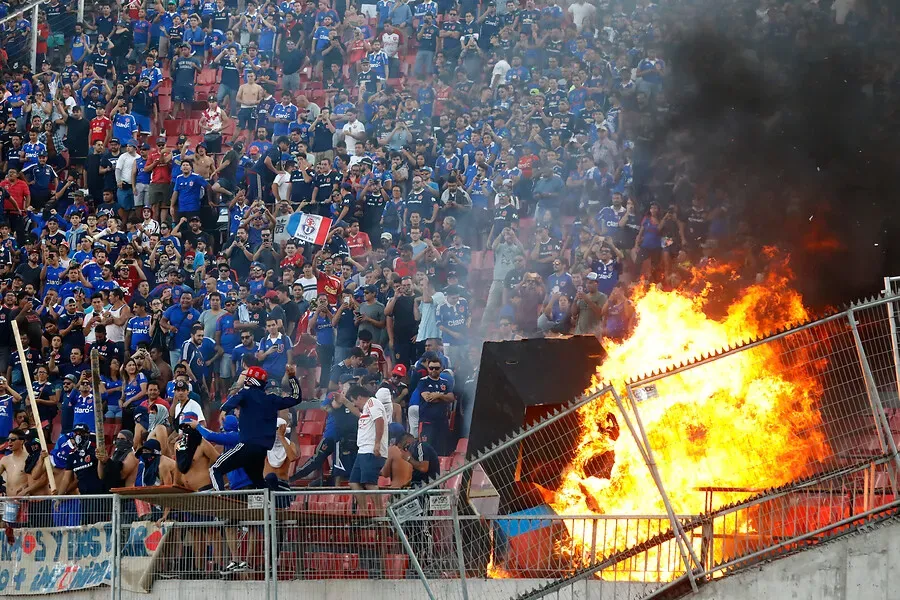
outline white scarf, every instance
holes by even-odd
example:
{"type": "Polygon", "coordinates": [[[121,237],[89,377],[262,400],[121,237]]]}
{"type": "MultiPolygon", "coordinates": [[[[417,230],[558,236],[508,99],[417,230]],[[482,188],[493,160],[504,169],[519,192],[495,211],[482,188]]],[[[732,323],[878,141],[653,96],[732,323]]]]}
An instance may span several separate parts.
{"type": "MultiPolygon", "coordinates": [[[[267,453],[267,459],[272,468],[280,468],[286,459],[287,455],[286,448],[282,443],[280,438],[277,435],[273,446],[267,453]]],[[[276,429],[288,423],[284,419],[279,417],[276,422],[276,429]]],[[[285,433],[286,437],[290,432],[290,428],[287,428],[285,433]]],[[[289,444],[290,443],[285,437],[285,441],[289,444]]]]}

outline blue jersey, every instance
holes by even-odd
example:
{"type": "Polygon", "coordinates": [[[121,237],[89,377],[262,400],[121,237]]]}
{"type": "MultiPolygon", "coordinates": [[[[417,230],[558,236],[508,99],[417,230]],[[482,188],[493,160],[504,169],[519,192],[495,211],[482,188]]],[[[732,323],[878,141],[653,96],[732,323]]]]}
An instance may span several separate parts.
{"type": "Polygon", "coordinates": [[[281,119],[287,119],[289,122],[274,122],[274,136],[287,136],[290,132],[290,125],[297,120],[298,109],[295,105],[291,104],[286,105],[278,103],[273,107],[270,116],[281,119]]]}
{"type": "Polygon", "coordinates": [[[277,383],[284,374],[292,344],[289,338],[284,335],[280,334],[274,340],[267,336],[259,344],[258,351],[265,352],[274,347],[275,351],[268,355],[263,361],[262,366],[277,383]]]}
{"type": "Polygon", "coordinates": [[[15,410],[15,400],[10,394],[4,394],[0,396],[0,439],[5,439],[8,435],[12,428],[13,421],[15,410]]]}
{"type": "MultiPolygon", "coordinates": [[[[443,327],[455,333],[465,335],[467,331],[467,325],[470,313],[467,301],[463,298],[460,298],[455,306],[451,306],[447,304],[442,305],[438,312],[437,319],[438,325],[443,327]]],[[[459,344],[465,341],[456,339],[446,331],[442,331],[442,338],[446,344],[459,344]]]]}
{"type": "Polygon", "coordinates": [[[201,202],[207,182],[204,178],[194,173],[187,175],[179,175],[175,178],[174,189],[178,194],[177,200],[178,204],[178,212],[196,212],[200,210],[201,206],[201,202]]]}
{"type": "Polygon", "coordinates": [[[78,394],[74,395],[69,401],[70,405],[73,409],[73,427],[82,424],[87,426],[92,433],[96,433],[95,427],[94,406],[94,398],[92,392],[85,396],[78,394]]]}
{"type": "Polygon", "coordinates": [[[616,260],[612,260],[607,264],[598,260],[593,263],[592,267],[593,271],[597,273],[598,277],[598,290],[605,295],[609,296],[618,282],[619,274],[619,266],[616,260]]]}
{"type": "Polygon", "coordinates": [[[151,317],[149,316],[141,317],[135,316],[130,318],[127,324],[127,330],[131,332],[129,351],[132,353],[136,351],[140,343],[144,342],[149,343],[151,339],[149,332],[149,328],[151,317]]]}
{"type": "Polygon", "coordinates": [[[138,130],[137,122],[133,115],[129,114],[123,114],[119,113],[114,115],[112,120],[113,126],[113,137],[118,140],[123,148],[129,140],[135,138],[138,130]]]}
{"type": "Polygon", "coordinates": [[[216,288],[218,292],[224,296],[233,291],[237,291],[237,286],[231,279],[225,280],[218,279],[216,282],[216,288]]]}
{"type": "Polygon", "coordinates": [[[453,386],[449,379],[442,373],[439,379],[435,380],[428,377],[424,377],[418,381],[410,401],[410,405],[414,405],[413,402],[415,400],[419,407],[419,413],[420,423],[440,423],[447,420],[451,403],[445,402],[427,402],[421,399],[421,394],[425,392],[437,392],[443,394],[452,393],[453,386]]]}
{"type": "Polygon", "coordinates": [[[192,372],[198,379],[204,380],[209,377],[211,369],[210,361],[216,352],[215,345],[215,341],[205,336],[201,341],[199,345],[195,345],[192,340],[186,341],[182,347],[182,359],[187,361],[192,372]]]}
{"type": "Polygon", "coordinates": [[[236,316],[229,313],[226,313],[219,318],[216,324],[216,331],[220,333],[220,344],[226,354],[230,356],[232,352],[240,342],[240,334],[235,328],[235,324],[236,316]]]}
{"type": "Polygon", "coordinates": [[[135,168],[137,169],[136,179],[135,180],[137,184],[150,184],[151,174],[149,171],[145,171],[144,168],[146,165],[146,159],[140,156],[136,160],[135,164],[135,168]]]}
{"type": "Polygon", "coordinates": [[[46,265],[46,274],[44,292],[50,289],[54,289],[58,291],[62,285],[62,275],[67,269],[61,265],[55,267],[51,265],[46,265]]]}
{"type": "Polygon", "coordinates": [[[103,400],[106,401],[108,407],[118,407],[122,389],[122,379],[114,380],[101,374],[101,379],[103,382],[107,392],[103,394],[103,400]]]}
{"type": "Polygon", "coordinates": [[[25,153],[25,162],[22,169],[27,169],[32,166],[38,164],[38,156],[42,153],[47,153],[46,145],[40,142],[30,143],[32,142],[28,142],[23,145],[22,151],[25,153]]]}
{"type": "Polygon", "coordinates": [[[252,356],[257,350],[257,346],[247,347],[241,344],[235,347],[230,353],[232,362],[236,372],[240,372],[242,369],[242,361],[244,356],[248,354],[252,356]]]}
{"type": "Polygon", "coordinates": [[[175,348],[181,348],[185,342],[189,339],[192,325],[198,322],[200,313],[196,310],[190,307],[187,311],[183,311],[180,304],[169,307],[162,315],[169,320],[172,326],[178,328],[175,337],[175,348]]]}

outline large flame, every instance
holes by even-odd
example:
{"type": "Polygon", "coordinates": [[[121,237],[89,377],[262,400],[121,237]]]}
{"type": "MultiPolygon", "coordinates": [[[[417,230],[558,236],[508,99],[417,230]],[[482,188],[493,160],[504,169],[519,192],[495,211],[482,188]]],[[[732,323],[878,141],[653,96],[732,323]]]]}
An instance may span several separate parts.
{"type": "MultiPolygon", "coordinates": [[[[784,356],[772,344],[763,344],[656,381],[637,407],[665,488],[676,515],[703,513],[705,496],[701,488],[711,486],[756,490],[781,485],[803,476],[828,451],[816,405],[822,389],[814,371],[824,365],[804,356],[788,365],[784,356]]],[[[719,297],[710,283],[698,287],[714,270],[720,276],[729,270],[718,267],[694,274],[694,281],[673,292],[649,285],[635,290],[632,300],[639,321],[630,337],[618,344],[604,339],[607,356],[597,372],[596,381],[621,382],[630,377],[690,360],[697,355],[809,319],[800,294],[790,287],[790,271],[771,272],[737,293],[736,298],[718,319],[709,316],[711,299],[719,297]]],[[[604,426],[610,413],[622,420],[613,400],[586,404],[581,413],[582,436],[576,456],[567,469],[551,506],[561,515],[661,515],[667,513],[661,497],[634,439],[622,424],[621,433],[614,441],[604,426]],[[590,473],[590,460],[612,450],[616,459],[609,480],[590,473]]],[[[633,539],[604,540],[606,549],[619,549],[644,541],[640,532],[632,532],[633,539]]],[[[717,493],[717,504],[747,498],[747,492],[717,493]]],[[[746,529],[748,523],[734,525],[746,529]]]]}

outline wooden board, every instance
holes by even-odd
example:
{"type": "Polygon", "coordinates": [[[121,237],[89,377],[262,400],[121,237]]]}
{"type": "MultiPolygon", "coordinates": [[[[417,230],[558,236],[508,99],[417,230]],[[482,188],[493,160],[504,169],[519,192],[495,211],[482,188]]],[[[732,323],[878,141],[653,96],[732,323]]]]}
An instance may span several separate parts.
{"type": "Polygon", "coordinates": [[[98,459],[105,460],[108,456],[106,450],[104,430],[104,415],[102,399],[100,391],[100,361],[98,349],[91,349],[91,371],[92,389],[94,408],[95,431],[96,443],[97,447],[96,452],[98,459]]]}

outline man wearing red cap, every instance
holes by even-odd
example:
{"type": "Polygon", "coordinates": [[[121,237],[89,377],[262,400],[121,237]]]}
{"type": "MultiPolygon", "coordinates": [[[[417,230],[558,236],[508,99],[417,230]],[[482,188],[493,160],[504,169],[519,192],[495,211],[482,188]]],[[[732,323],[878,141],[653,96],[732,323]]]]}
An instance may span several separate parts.
{"type": "Polygon", "coordinates": [[[242,467],[256,489],[265,487],[263,473],[267,453],[274,444],[278,411],[294,406],[302,400],[299,378],[293,365],[287,365],[285,375],[281,383],[287,395],[265,392],[268,379],[267,371],[258,366],[251,366],[242,372],[236,384],[239,391],[230,397],[222,406],[222,412],[229,412],[239,408],[239,443],[232,449],[222,454],[210,469],[213,486],[217,491],[225,488],[224,478],[227,473],[242,467]]]}

